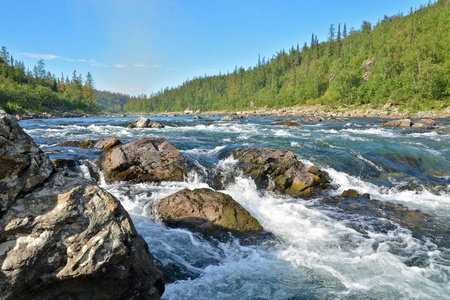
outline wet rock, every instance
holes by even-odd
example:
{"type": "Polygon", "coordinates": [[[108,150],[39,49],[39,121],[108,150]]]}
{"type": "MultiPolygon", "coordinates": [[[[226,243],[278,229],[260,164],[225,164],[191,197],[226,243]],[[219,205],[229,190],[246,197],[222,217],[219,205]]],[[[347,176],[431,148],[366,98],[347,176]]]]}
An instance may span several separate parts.
{"type": "Polygon", "coordinates": [[[325,189],[331,188],[329,176],[326,172],[320,170],[316,167],[307,168],[296,158],[293,152],[286,150],[280,150],[264,148],[255,148],[253,149],[235,152],[234,155],[238,160],[238,166],[242,171],[253,179],[260,188],[271,190],[275,190],[285,194],[307,198],[325,189]]]}
{"type": "Polygon", "coordinates": [[[157,267],[148,249],[148,245],[137,233],[128,214],[117,199],[102,189],[72,172],[65,172],[76,164],[71,160],[56,160],[58,171],[54,172],[53,164],[16,122],[13,118],[1,112],[0,139],[0,185],[2,210],[0,214],[0,299],[159,299],[164,290],[164,282],[162,273],[157,267]]]}
{"type": "Polygon", "coordinates": [[[82,148],[87,149],[93,148],[97,141],[96,140],[88,139],[86,140],[85,140],[79,143],[78,147],[82,148]]]}
{"type": "Polygon", "coordinates": [[[353,189],[348,189],[350,190],[347,190],[342,193],[342,197],[358,198],[359,196],[358,192],[357,191],[353,189]]]}
{"type": "Polygon", "coordinates": [[[163,199],[155,205],[156,211],[160,213],[164,222],[171,226],[184,227],[201,232],[207,235],[216,235],[220,233],[229,231],[234,232],[240,232],[263,231],[263,229],[257,220],[246,210],[229,195],[214,191],[210,189],[197,189],[193,190],[185,189],[163,199]]]}
{"type": "MultiPolygon", "coordinates": [[[[372,228],[383,232],[387,232],[396,228],[398,224],[411,230],[414,236],[425,240],[430,239],[438,245],[448,248],[450,241],[450,230],[437,224],[430,215],[417,210],[412,210],[405,206],[389,202],[384,202],[374,199],[370,199],[370,195],[366,194],[356,197],[353,195],[343,195],[332,199],[326,198],[322,202],[326,204],[337,207],[345,212],[349,214],[356,215],[360,218],[364,218],[368,224],[372,223],[372,228]]],[[[360,228],[354,227],[360,232],[360,228]]]]}
{"type": "Polygon", "coordinates": [[[21,193],[29,192],[47,180],[54,170],[53,164],[46,153],[39,149],[30,136],[19,126],[14,116],[6,114],[0,107],[0,217],[6,212],[12,201],[21,193]]]}
{"type": "Polygon", "coordinates": [[[287,122],[281,122],[275,125],[291,126],[299,126],[299,124],[295,122],[289,121],[285,121],[287,122]]]}
{"type": "Polygon", "coordinates": [[[379,126],[388,127],[411,127],[412,125],[412,123],[410,119],[402,119],[398,120],[394,120],[386,121],[380,124],[379,126]]]}
{"type": "Polygon", "coordinates": [[[73,141],[67,141],[60,143],[60,146],[78,147],[79,147],[79,146],[81,142],[79,141],[75,141],[71,140],[73,141]]]}
{"type": "Polygon", "coordinates": [[[203,119],[199,116],[195,116],[192,118],[198,120],[199,119],[203,119]]]}
{"type": "Polygon", "coordinates": [[[138,235],[128,214],[117,199],[97,186],[87,184],[79,178],[68,178],[56,173],[45,186],[18,200],[9,208],[7,213],[0,221],[2,229],[0,263],[2,270],[0,285],[0,298],[7,299],[159,299],[165,289],[162,273],[157,267],[145,241],[138,235]]]}
{"type": "Polygon", "coordinates": [[[97,141],[93,146],[93,147],[101,149],[106,151],[107,150],[111,149],[114,147],[122,144],[120,140],[114,137],[107,137],[97,141]]]}
{"type": "Polygon", "coordinates": [[[164,125],[157,122],[149,119],[145,117],[141,116],[131,123],[128,127],[131,128],[162,128],[166,127],[164,125]]]}
{"type": "Polygon", "coordinates": [[[121,181],[144,182],[177,181],[182,181],[188,170],[187,163],[182,154],[169,142],[164,138],[142,138],[123,145],[118,146],[109,152],[101,165],[107,181],[121,181]]]}
{"type": "Polygon", "coordinates": [[[54,165],[55,165],[56,169],[61,170],[68,170],[76,172],[78,164],[76,160],[70,159],[61,158],[53,161],[54,165]]]}

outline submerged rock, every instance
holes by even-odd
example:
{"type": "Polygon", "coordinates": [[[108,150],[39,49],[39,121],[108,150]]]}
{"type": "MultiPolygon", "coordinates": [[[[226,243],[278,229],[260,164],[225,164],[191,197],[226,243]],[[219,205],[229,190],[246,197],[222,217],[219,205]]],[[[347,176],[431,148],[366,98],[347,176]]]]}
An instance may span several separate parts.
{"type": "Polygon", "coordinates": [[[89,139],[82,141],[69,141],[63,142],[58,145],[62,146],[66,146],[83,148],[87,149],[94,148],[98,148],[104,150],[108,150],[118,145],[121,145],[122,143],[120,140],[115,137],[106,137],[99,140],[95,140],[89,139]]]}
{"type": "Polygon", "coordinates": [[[275,124],[277,125],[292,126],[299,126],[299,124],[295,122],[289,121],[285,121],[275,124]]]}
{"type": "Polygon", "coordinates": [[[12,200],[16,198],[21,193],[29,192],[47,180],[54,170],[53,164],[49,158],[35,143],[32,139],[18,124],[16,120],[13,116],[6,114],[0,107],[0,218],[10,206],[12,200]]]}
{"type": "Polygon", "coordinates": [[[130,217],[117,199],[102,189],[70,171],[75,163],[70,160],[59,160],[55,162],[59,171],[54,172],[53,164],[12,118],[1,112],[0,140],[1,138],[0,174],[2,209],[0,216],[0,299],[159,299],[164,290],[164,282],[162,273],[156,265],[145,241],[138,235],[130,217]]]}
{"type": "Polygon", "coordinates": [[[286,150],[280,150],[264,148],[255,148],[245,151],[237,151],[234,155],[238,160],[238,166],[243,172],[251,177],[256,183],[260,187],[271,190],[275,190],[285,194],[307,198],[325,189],[331,188],[328,174],[314,166],[308,168],[298,161],[293,152],[286,150]]]}
{"type": "Polygon", "coordinates": [[[128,127],[131,128],[162,128],[166,127],[164,125],[157,122],[149,119],[145,117],[141,116],[131,123],[128,127]]]}
{"type": "Polygon", "coordinates": [[[394,120],[386,121],[380,124],[380,126],[387,127],[411,127],[412,125],[412,123],[410,119],[402,119],[398,120],[394,120]]]}
{"type": "Polygon", "coordinates": [[[169,142],[164,138],[142,138],[123,145],[118,146],[109,152],[101,165],[104,172],[105,178],[108,181],[155,182],[168,181],[182,181],[188,170],[187,162],[181,153],[169,142]]]}
{"type": "Polygon", "coordinates": [[[80,141],[76,141],[70,140],[72,141],[66,141],[59,144],[59,146],[75,147],[79,147],[79,146],[81,142],[80,141]]]}
{"type": "Polygon", "coordinates": [[[255,218],[229,195],[204,188],[192,190],[185,189],[163,199],[154,206],[155,210],[160,213],[162,218],[167,225],[178,227],[184,227],[201,232],[207,235],[216,235],[227,231],[242,233],[256,231],[263,231],[263,228],[255,218]]]}
{"type": "MultiPolygon", "coordinates": [[[[417,238],[421,238],[425,240],[430,239],[439,246],[448,248],[450,244],[450,230],[438,225],[431,216],[418,210],[413,210],[401,204],[397,204],[389,202],[383,202],[375,199],[371,199],[369,194],[364,194],[361,196],[354,190],[347,190],[341,196],[337,196],[332,199],[326,198],[322,202],[326,204],[337,207],[347,213],[356,215],[360,218],[366,218],[365,220],[372,223],[372,229],[384,232],[394,230],[398,224],[407,228],[412,231],[413,235],[417,238]]],[[[360,228],[360,222],[357,222],[355,229],[365,234],[365,229],[360,228]]]]}

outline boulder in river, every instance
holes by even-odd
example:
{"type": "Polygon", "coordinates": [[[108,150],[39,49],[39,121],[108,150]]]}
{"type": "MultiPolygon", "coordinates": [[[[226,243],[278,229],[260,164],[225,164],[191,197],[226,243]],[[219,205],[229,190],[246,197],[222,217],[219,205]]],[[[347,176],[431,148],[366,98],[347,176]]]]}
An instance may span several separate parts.
{"type": "Polygon", "coordinates": [[[308,198],[325,189],[331,188],[329,175],[325,172],[320,170],[315,166],[307,167],[302,164],[295,156],[293,152],[286,150],[282,150],[263,148],[256,148],[248,150],[235,152],[234,156],[238,159],[238,167],[255,181],[258,186],[266,189],[279,191],[281,193],[308,198]]]}
{"type": "Polygon", "coordinates": [[[157,122],[149,119],[145,117],[141,116],[131,123],[128,127],[131,128],[162,128],[166,127],[164,125],[157,122]]]}
{"type": "Polygon", "coordinates": [[[29,192],[47,180],[54,170],[53,164],[48,157],[35,143],[32,139],[18,124],[15,117],[7,114],[0,107],[0,217],[4,214],[13,199],[14,199],[21,193],[29,192]]]}
{"type": "Polygon", "coordinates": [[[160,213],[164,222],[170,226],[180,227],[184,227],[210,235],[226,231],[237,232],[263,231],[263,229],[257,220],[246,210],[229,195],[204,188],[192,190],[185,189],[178,192],[163,199],[155,205],[156,211],[160,213]]]}
{"type": "Polygon", "coordinates": [[[420,127],[433,128],[436,124],[436,122],[434,120],[430,119],[421,119],[419,120],[414,122],[413,127],[420,127]]]}
{"type": "Polygon", "coordinates": [[[123,145],[118,146],[111,150],[101,164],[103,170],[107,181],[121,181],[144,182],[179,181],[182,181],[188,170],[187,162],[181,153],[169,142],[164,138],[142,138],[123,145]]]}
{"type": "Polygon", "coordinates": [[[410,119],[401,119],[397,120],[392,120],[386,121],[380,124],[380,126],[387,127],[411,127],[412,125],[412,123],[410,119]]]}
{"type": "MultiPolygon", "coordinates": [[[[0,131],[0,182],[1,186],[0,193],[2,208],[0,215],[0,299],[159,299],[164,290],[164,281],[162,273],[156,265],[145,241],[138,235],[130,217],[117,199],[107,192],[72,172],[54,171],[53,164],[45,153],[40,150],[33,141],[20,127],[13,118],[0,111],[1,116],[0,131]]],[[[72,162],[58,161],[58,170],[72,167],[72,162]]]]}
{"type": "Polygon", "coordinates": [[[228,115],[223,117],[218,121],[233,121],[234,120],[231,116],[228,115]]]}

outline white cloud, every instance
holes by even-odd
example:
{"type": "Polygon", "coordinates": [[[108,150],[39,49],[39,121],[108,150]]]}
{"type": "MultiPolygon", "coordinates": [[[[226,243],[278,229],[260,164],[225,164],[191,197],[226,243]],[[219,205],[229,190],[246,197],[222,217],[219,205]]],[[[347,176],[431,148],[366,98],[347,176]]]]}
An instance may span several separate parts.
{"type": "Polygon", "coordinates": [[[138,64],[133,64],[134,67],[145,68],[161,68],[161,66],[157,65],[149,65],[141,63],[136,63],[138,64]]]}
{"type": "Polygon", "coordinates": [[[127,65],[119,64],[115,64],[114,67],[117,68],[124,68],[129,67],[127,65]]]}
{"type": "Polygon", "coordinates": [[[46,54],[28,53],[20,53],[23,55],[33,58],[47,60],[59,59],[64,61],[75,62],[81,62],[85,63],[88,62],[87,60],[83,59],[79,59],[65,58],[57,55],[51,54],[46,54]]]}
{"type": "Polygon", "coordinates": [[[56,59],[62,59],[62,57],[56,55],[50,54],[44,54],[26,53],[21,53],[21,54],[32,58],[43,59],[49,60],[56,59]]]}

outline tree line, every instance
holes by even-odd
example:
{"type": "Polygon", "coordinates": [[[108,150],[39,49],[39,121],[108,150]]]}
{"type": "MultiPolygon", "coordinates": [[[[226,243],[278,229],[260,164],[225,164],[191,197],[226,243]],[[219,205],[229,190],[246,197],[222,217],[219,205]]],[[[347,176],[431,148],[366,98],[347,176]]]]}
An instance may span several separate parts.
{"type": "Polygon", "coordinates": [[[442,108],[450,106],[450,0],[440,0],[410,11],[407,15],[399,14],[392,16],[386,16],[375,25],[363,20],[360,29],[348,28],[345,23],[330,26],[327,40],[319,42],[317,35],[312,34],[311,41],[287,50],[283,49],[268,59],[258,57],[257,64],[247,69],[237,67],[231,73],[199,77],[186,81],[176,88],[167,88],[149,96],[135,97],[129,100],[125,107],[129,112],[149,112],[182,111],[186,108],[208,110],[236,110],[265,107],[276,108],[297,105],[327,104],[333,106],[369,104],[376,106],[390,103],[413,110],[442,108]]]}
{"type": "Polygon", "coordinates": [[[89,71],[85,78],[74,70],[70,79],[62,73],[59,78],[45,69],[45,63],[41,58],[37,63],[33,70],[27,69],[22,61],[15,60],[12,55],[8,52],[6,47],[2,46],[0,53],[0,104],[7,112],[17,114],[23,114],[29,112],[59,112],[70,111],[99,112],[95,105],[97,97],[97,93],[94,81],[89,71]]]}

